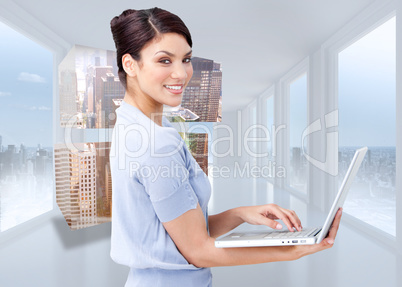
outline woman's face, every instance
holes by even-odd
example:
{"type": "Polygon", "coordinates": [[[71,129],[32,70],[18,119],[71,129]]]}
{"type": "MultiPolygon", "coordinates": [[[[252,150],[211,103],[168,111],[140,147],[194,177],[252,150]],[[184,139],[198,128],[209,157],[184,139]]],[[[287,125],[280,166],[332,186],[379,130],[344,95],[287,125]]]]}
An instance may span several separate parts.
{"type": "Polygon", "coordinates": [[[193,75],[193,70],[191,62],[191,56],[192,50],[183,36],[175,33],[167,33],[158,38],[154,39],[140,51],[141,59],[136,65],[136,79],[139,90],[135,92],[140,93],[156,104],[164,104],[170,106],[178,106],[181,102],[184,89],[193,75]]]}

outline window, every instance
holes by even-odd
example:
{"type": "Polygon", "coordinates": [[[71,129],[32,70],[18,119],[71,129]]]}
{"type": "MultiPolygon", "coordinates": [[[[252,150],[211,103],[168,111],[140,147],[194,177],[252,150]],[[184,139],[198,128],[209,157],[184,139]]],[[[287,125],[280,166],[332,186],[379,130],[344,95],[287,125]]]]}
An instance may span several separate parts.
{"type": "Polygon", "coordinates": [[[395,93],[396,81],[396,49],[395,16],[358,40],[340,52],[338,56],[339,126],[339,179],[343,179],[356,147],[368,146],[369,150],[352,186],[344,207],[345,212],[361,220],[394,236],[396,232],[396,209],[395,198],[396,160],[396,119],[395,106],[396,97],[395,93]]]}
{"type": "Polygon", "coordinates": [[[276,154],[276,138],[274,122],[274,88],[272,87],[267,91],[266,95],[263,95],[261,99],[261,122],[264,129],[260,131],[260,136],[265,138],[266,140],[261,142],[260,147],[261,151],[261,155],[265,154],[267,155],[260,158],[261,167],[267,170],[263,173],[263,177],[269,180],[273,181],[275,177],[276,165],[275,158],[276,154]]]}
{"type": "MultiPolygon", "coordinates": [[[[249,111],[249,125],[247,129],[249,132],[250,130],[249,137],[250,139],[255,138],[257,138],[257,126],[256,128],[257,122],[257,107],[256,103],[254,103],[250,106],[249,111]]],[[[251,151],[251,153],[249,153],[249,158],[250,166],[255,166],[257,163],[257,158],[255,155],[259,156],[258,155],[258,150],[256,139],[252,140],[248,143],[248,147],[251,151]]]]}
{"type": "Polygon", "coordinates": [[[265,110],[263,114],[265,115],[264,122],[264,124],[268,131],[269,131],[269,135],[270,139],[266,144],[267,144],[266,148],[268,153],[268,165],[271,161],[271,165],[273,161],[274,152],[273,147],[275,147],[275,143],[272,142],[276,139],[275,138],[273,133],[274,131],[274,99],[273,95],[270,96],[264,99],[265,105],[264,104],[265,110]]]}
{"type": "Polygon", "coordinates": [[[307,126],[307,73],[304,73],[289,84],[289,159],[288,182],[291,188],[303,193],[307,193],[307,179],[308,175],[307,170],[307,162],[303,154],[303,147],[301,146],[302,140],[302,135],[307,126]]]}
{"type": "Polygon", "coordinates": [[[0,233],[47,212],[53,209],[53,169],[52,136],[52,105],[53,53],[0,22],[0,33],[2,37],[2,44],[0,48],[0,60],[4,68],[0,70],[0,127],[0,233]]]}

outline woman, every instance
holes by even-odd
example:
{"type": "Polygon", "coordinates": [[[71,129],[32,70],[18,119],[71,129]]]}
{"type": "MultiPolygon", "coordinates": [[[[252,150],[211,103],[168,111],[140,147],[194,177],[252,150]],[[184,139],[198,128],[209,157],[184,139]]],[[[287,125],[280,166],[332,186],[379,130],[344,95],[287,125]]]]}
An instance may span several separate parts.
{"type": "Polygon", "coordinates": [[[189,31],[179,17],[161,9],[156,8],[145,10],[127,10],[111,21],[111,28],[116,46],[120,80],[126,88],[126,94],[117,114],[117,120],[113,133],[111,163],[113,190],[112,244],[111,255],[116,262],[129,266],[130,270],[126,286],[211,286],[211,273],[209,267],[249,264],[297,259],[303,256],[332,247],[340,221],[341,212],[338,213],[328,237],[319,244],[311,246],[301,246],[217,249],[214,245],[214,239],[245,222],[281,229],[281,225],[274,219],[281,219],[290,231],[302,229],[301,222],[294,212],[272,204],[236,208],[208,217],[207,207],[211,189],[207,178],[187,149],[178,133],[162,115],[163,105],[176,106],[180,104],[183,92],[193,73],[191,62],[192,42],[189,31]]]}

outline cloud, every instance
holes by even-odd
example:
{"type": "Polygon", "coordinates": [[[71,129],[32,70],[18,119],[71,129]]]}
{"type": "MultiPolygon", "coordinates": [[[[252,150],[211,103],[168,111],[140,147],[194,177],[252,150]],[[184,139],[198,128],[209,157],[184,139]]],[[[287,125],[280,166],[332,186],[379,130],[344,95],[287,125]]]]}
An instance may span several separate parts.
{"type": "Polygon", "coordinates": [[[18,77],[18,79],[19,81],[35,83],[46,83],[46,79],[45,78],[40,76],[36,74],[33,74],[25,72],[21,72],[18,77]]]}
{"type": "Polygon", "coordinates": [[[35,106],[30,106],[32,107],[28,107],[27,109],[33,111],[50,111],[51,109],[50,107],[42,106],[37,107],[35,106]]]}
{"type": "Polygon", "coordinates": [[[12,95],[10,92],[1,92],[0,90],[0,97],[8,97],[12,95]]]}
{"type": "Polygon", "coordinates": [[[49,111],[52,109],[50,107],[42,106],[38,107],[38,110],[45,111],[49,111]]]}

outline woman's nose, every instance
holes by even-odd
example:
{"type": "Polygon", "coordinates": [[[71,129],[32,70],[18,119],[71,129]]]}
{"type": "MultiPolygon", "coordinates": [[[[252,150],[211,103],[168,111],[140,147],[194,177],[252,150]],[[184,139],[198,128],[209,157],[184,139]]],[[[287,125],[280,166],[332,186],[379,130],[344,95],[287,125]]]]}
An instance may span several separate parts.
{"type": "Polygon", "coordinates": [[[181,64],[177,64],[174,66],[174,70],[172,72],[171,77],[177,79],[186,79],[187,77],[187,72],[184,64],[180,63],[181,64]]]}

